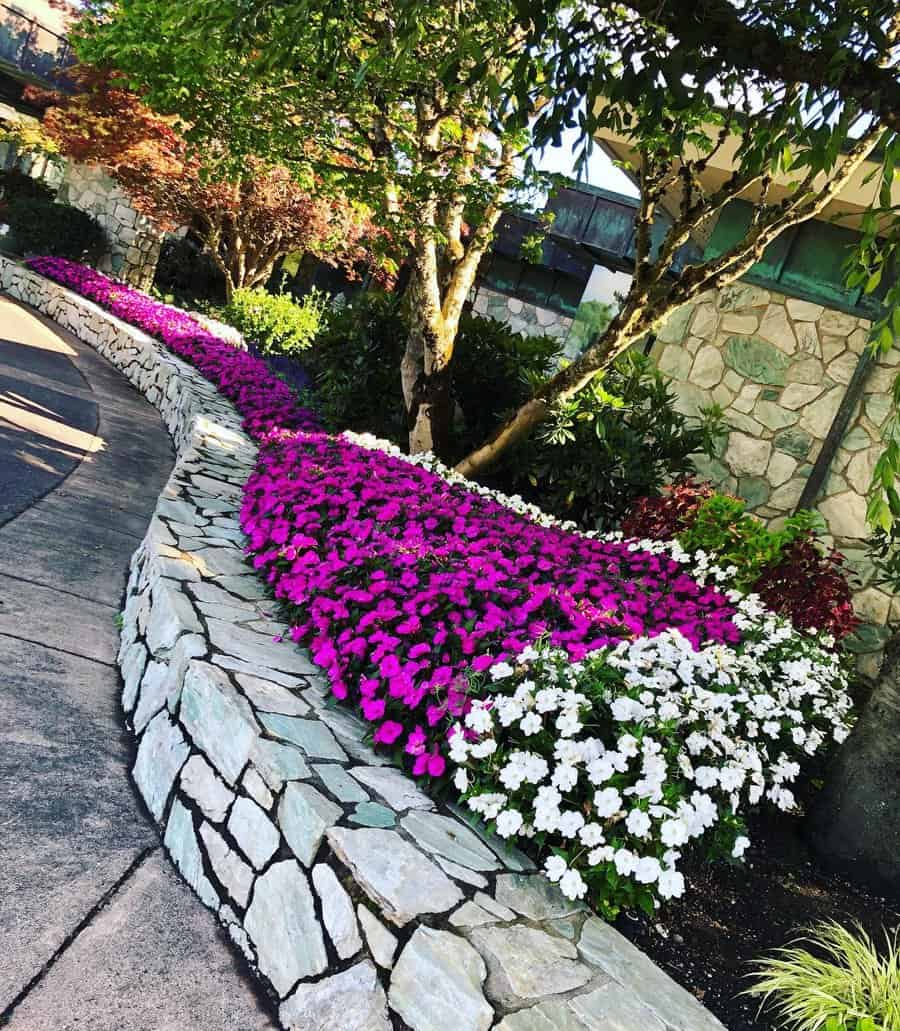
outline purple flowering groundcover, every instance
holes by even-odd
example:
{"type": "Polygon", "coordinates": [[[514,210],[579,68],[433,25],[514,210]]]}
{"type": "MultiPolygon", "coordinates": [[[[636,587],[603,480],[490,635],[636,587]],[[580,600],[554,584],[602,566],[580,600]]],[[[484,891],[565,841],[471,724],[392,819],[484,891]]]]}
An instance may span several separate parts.
{"type": "Polygon", "coordinates": [[[292,639],[310,647],[314,660],[328,672],[335,697],[354,702],[373,725],[375,742],[404,749],[417,775],[442,776],[449,728],[470,707],[468,675],[515,657],[525,646],[544,639],[576,659],[615,642],[677,628],[696,648],[707,642],[736,643],[740,638],[732,606],[715,587],[698,585],[674,560],[615,541],[596,539],[538,523],[485,496],[400,459],[321,432],[316,418],[262,360],[221,340],[184,313],[78,263],[56,258],[33,258],[26,265],[163,342],[174,353],[194,366],[234,403],[260,450],[256,469],[246,485],[241,519],[254,563],[290,616],[292,639]]]}

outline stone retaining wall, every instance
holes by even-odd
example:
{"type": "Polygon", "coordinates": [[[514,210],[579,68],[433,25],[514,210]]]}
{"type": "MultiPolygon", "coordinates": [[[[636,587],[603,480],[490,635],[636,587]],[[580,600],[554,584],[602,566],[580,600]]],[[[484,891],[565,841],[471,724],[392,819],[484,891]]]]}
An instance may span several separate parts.
{"type": "Polygon", "coordinates": [[[99,270],[122,279],[140,289],[149,289],[153,282],[164,235],[152,221],[135,210],[127,193],[99,167],[69,161],[58,193],[59,199],[93,216],[105,230],[110,244],[110,251],[100,263],[99,270]]]}
{"type": "MultiPolygon", "coordinates": [[[[869,320],[740,281],[723,289],[711,290],[677,311],[658,335],[654,350],[660,369],[672,378],[681,409],[690,414],[715,401],[722,407],[730,430],[717,459],[696,461],[702,475],[747,500],[749,509],[777,527],[795,508],[865,346],[871,324],[869,320]]],[[[866,554],[866,496],[874,466],[883,448],[881,434],[891,411],[891,388],[900,363],[900,351],[894,349],[874,365],[815,507],[826,520],[830,540],[844,553],[860,584],[853,601],[858,614],[868,625],[854,646],[861,654],[861,670],[876,675],[889,622],[900,623],[900,600],[873,584],[874,569],[866,554]]]]}
{"type": "Polygon", "coordinates": [[[472,306],[475,313],[506,323],[513,331],[529,336],[547,335],[565,341],[574,319],[551,309],[541,307],[527,301],[502,293],[480,284],[475,295],[472,306]]]}
{"type": "Polygon", "coordinates": [[[138,741],[133,777],[176,865],[204,903],[213,909],[278,1004],[282,1025],[302,1031],[447,1031],[551,1031],[724,1031],[718,1021],[610,926],[567,900],[521,855],[484,833],[453,808],[435,803],[363,741],[365,728],[350,712],[331,706],[325,678],[301,650],[271,639],[282,632],[259,581],[243,561],[237,511],[256,452],[232,407],[206,381],[149,337],[108,315],[95,305],[2,258],[0,283],[5,291],[43,311],[108,357],[159,409],[176,445],[178,460],[131,566],[119,656],[126,720],[138,741]]]}

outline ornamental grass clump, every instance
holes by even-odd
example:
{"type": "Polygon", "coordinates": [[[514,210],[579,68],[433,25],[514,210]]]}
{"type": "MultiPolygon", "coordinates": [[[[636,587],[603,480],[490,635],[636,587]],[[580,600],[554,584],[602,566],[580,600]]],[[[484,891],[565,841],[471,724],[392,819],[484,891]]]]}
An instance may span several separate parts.
{"type": "Polygon", "coordinates": [[[745,993],[769,1005],[786,1031],[900,1031],[900,930],[885,934],[885,945],[880,950],[860,924],[851,929],[829,920],[814,927],[791,945],[756,963],[756,984],[745,993]]]}

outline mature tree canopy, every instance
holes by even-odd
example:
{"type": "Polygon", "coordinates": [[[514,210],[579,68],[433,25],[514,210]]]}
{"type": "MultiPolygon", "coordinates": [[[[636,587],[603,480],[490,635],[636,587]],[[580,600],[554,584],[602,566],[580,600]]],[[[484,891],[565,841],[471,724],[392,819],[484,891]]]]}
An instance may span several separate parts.
{"type": "MultiPolygon", "coordinates": [[[[451,6],[428,0],[324,3],[320,0],[187,0],[176,5],[150,0],[112,0],[98,5],[79,45],[86,56],[122,68],[160,110],[182,113],[196,139],[227,137],[236,148],[300,166],[310,163],[371,200],[380,217],[413,239],[412,310],[416,318],[402,371],[414,449],[441,443],[441,421],[447,417],[445,382],[458,316],[508,194],[530,174],[534,142],[554,141],[567,126],[579,126],[585,141],[601,127],[629,140],[641,189],[635,279],[619,313],[599,337],[459,467],[473,475],[666,318],[702,291],[740,278],[783,230],[826,213],[834,199],[868,167],[878,182],[870,212],[863,219],[856,273],[874,290],[898,237],[897,213],[890,208],[897,143],[897,47],[900,24],[892,1],[756,0],[735,6],[726,0],[700,0],[689,6],[660,0],[619,3],[548,0],[463,0],[451,6]],[[753,213],[744,237],[724,253],[673,275],[673,259],[684,241],[707,232],[724,207],[737,196],[752,201],[753,213]],[[734,149],[732,175],[710,189],[705,173],[713,155],[724,148],[734,149]],[[675,219],[663,241],[656,239],[655,220],[664,206],[675,219]]],[[[893,343],[893,324],[883,319],[875,331],[882,347],[893,343]]],[[[879,495],[872,509],[888,509],[879,495]]]]}
{"type": "MultiPolygon", "coordinates": [[[[449,369],[459,318],[502,209],[521,180],[515,160],[528,143],[527,127],[538,92],[533,89],[517,119],[502,121],[514,101],[509,89],[514,63],[527,52],[514,5],[504,0],[469,0],[453,5],[436,4],[410,24],[390,0],[361,3],[288,2],[282,3],[197,0],[176,5],[139,0],[100,6],[98,20],[86,25],[79,47],[87,58],[121,67],[157,109],[182,115],[193,139],[228,138],[231,148],[316,173],[372,207],[394,239],[409,240],[411,333],[401,371],[413,449],[444,446],[450,425],[449,369]]],[[[526,73],[537,83],[542,65],[537,53],[527,62],[526,73]]]]}
{"type": "Polygon", "coordinates": [[[75,73],[81,89],[76,95],[31,93],[32,99],[46,105],[42,130],[68,158],[102,166],[129,194],[136,208],[166,231],[186,226],[193,230],[223,274],[228,296],[236,288],[265,283],[278,259],[294,251],[309,252],[324,260],[351,268],[368,257],[364,232],[370,228],[363,208],[350,205],[340,194],[318,195],[310,174],[303,185],[285,168],[248,155],[238,160],[219,140],[211,141],[203,154],[192,152],[174,119],[154,112],[119,77],[83,68],[75,73]]]}

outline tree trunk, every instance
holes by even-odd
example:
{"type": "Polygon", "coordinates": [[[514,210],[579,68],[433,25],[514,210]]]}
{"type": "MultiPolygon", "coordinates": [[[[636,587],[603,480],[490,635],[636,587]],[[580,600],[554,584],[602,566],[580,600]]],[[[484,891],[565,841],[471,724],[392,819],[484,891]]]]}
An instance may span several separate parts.
{"type": "Polygon", "coordinates": [[[900,634],[890,642],[882,673],[852,733],[831,762],[825,787],[813,806],[810,820],[811,840],[823,863],[884,892],[900,895],[900,634]]]}
{"type": "Polygon", "coordinates": [[[439,455],[446,454],[450,439],[451,413],[449,367],[457,323],[448,324],[442,310],[440,289],[438,285],[437,255],[434,240],[423,236],[418,239],[408,290],[409,332],[405,352],[401,364],[401,378],[409,432],[409,449],[412,454],[430,450],[439,455]]]}
{"type": "Polygon", "coordinates": [[[574,362],[562,369],[542,386],[531,400],[526,402],[481,445],[458,464],[456,469],[461,475],[472,478],[492,465],[503,452],[526,436],[545,419],[553,404],[571,397],[589,383],[597,373],[609,367],[619,355],[638,340],[654,322],[653,316],[640,314],[643,303],[642,297],[635,297],[612,321],[599,339],[574,362]]]}
{"type": "Polygon", "coordinates": [[[414,303],[410,307],[410,329],[405,353],[401,365],[401,375],[408,420],[410,454],[431,451],[438,455],[446,454],[450,441],[451,419],[450,375],[449,362],[443,357],[452,352],[452,339],[448,340],[448,331],[440,322],[432,317],[424,306],[414,303]]]}

